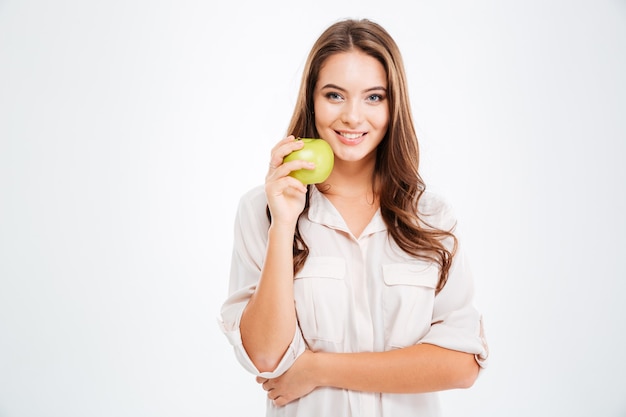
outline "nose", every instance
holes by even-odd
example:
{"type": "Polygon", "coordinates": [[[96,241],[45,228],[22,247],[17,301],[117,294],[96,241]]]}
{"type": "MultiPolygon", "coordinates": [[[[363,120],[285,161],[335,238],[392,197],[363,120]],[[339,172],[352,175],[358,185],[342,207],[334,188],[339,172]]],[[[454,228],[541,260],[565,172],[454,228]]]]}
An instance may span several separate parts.
{"type": "Polygon", "coordinates": [[[344,105],[341,117],[342,122],[349,126],[353,126],[357,125],[362,121],[363,113],[359,102],[355,100],[350,100],[352,101],[347,101],[344,105]]]}

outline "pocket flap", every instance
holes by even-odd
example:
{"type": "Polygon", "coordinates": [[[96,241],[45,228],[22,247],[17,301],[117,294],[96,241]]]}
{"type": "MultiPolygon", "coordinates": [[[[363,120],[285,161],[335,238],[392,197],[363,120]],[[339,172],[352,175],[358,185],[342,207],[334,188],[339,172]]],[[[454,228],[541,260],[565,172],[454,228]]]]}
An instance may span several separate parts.
{"type": "Polygon", "coordinates": [[[388,285],[402,285],[421,286],[431,288],[436,288],[439,278],[439,268],[436,263],[428,262],[417,262],[413,263],[396,263],[383,265],[383,270],[384,282],[388,285]]]}

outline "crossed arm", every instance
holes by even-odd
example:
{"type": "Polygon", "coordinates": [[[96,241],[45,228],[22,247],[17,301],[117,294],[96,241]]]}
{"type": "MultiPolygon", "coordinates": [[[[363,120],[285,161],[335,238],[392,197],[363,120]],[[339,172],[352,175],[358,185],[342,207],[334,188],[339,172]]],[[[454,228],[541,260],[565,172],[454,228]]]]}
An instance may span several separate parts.
{"type": "Polygon", "coordinates": [[[479,371],[479,366],[472,354],[447,349],[429,344],[419,344],[409,347],[383,352],[343,353],[334,353],[305,351],[288,371],[279,377],[272,379],[257,377],[257,381],[268,393],[268,397],[277,405],[284,405],[307,394],[316,388],[323,386],[362,391],[392,393],[419,393],[471,387],[476,379],[479,371]]]}

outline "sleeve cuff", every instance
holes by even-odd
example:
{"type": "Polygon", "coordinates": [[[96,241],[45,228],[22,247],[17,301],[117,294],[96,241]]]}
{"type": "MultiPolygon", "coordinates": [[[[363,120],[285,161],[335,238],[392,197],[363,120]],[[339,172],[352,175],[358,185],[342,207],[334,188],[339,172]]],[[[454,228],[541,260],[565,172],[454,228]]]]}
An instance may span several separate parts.
{"type": "Polygon", "coordinates": [[[477,319],[478,324],[474,332],[468,333],[465,326],[446,325],[445,322],[434,325],[426,336],[419,342],[431,344],[450,349],[473,354],[477,362],[482,370],[488,366],[489,348],[484,332],[482,316],[477,319]]]}
{"type": "Polygon", "coordinates": [[[306,345],[298,326],[296,328],[293,339],[278,365],[272,372],[260,372],[255,366],[243,346],[240,331],[238,326],[227,326],[223,321],[218,318],[218,325],[227,338],[229,342],[233,347],[236,358],[241,365],[249,372],[254,375],[261,376],[269,379],[278,377],[288,370],[299,356],[304,352],[306,345]]]}

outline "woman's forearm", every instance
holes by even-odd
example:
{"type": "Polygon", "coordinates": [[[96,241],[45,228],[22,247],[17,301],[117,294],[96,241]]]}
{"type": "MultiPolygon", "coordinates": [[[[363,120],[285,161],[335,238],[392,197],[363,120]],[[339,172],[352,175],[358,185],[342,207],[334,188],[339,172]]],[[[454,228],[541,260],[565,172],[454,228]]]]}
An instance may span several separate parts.
{"type": "Polygon", "coordinates": [[[318,386],[327,386],[360,391],[394,393],[418,393],[438,391],[457,388],[468,388],[473,384],[478,374],[479,367],[473,355],[428,344],[421,344],[384,352],[346,353],[334,353],[320,352],[313,355],[313,365],[318,386]]]}
{"type": "Polygon", "coordinates": [[[240,326],[242,339],[246,351],[257,368],[262,372],[274,370],[293,338],[296,326],[296,317],[293,294],[293,260],[292,256],[293,234],[293,228],[272,225],[268,233],[268,243],[266,257],[260,279],[255,291],[242,315],[240,326]]]}

